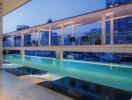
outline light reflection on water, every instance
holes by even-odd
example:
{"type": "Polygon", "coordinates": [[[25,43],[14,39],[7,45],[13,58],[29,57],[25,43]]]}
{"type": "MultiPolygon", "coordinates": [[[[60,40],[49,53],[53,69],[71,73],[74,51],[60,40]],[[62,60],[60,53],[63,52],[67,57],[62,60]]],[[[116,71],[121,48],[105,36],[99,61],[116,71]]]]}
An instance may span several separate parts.
{"type": "Polygon", "coordinates": [[[123,67],[123,65],[117,64],[119,65],[112,64],[108,65],[110,64],[99,63],[101,64],[89,62],[80,62],[64,60],[61,61],[53,59],[48,59],[40,57],[35,57],[25,56],[23,60],[21,55],[7,55],[5,56],[4,57],[4,61],[12,62],[15,63],[20,64],[31,67],[47,71],[51,73],[55,73],[56,74],[75,78],[87,81],[91,81],[92,82],[97,83],[108,86],[118,88],[129,91],[132,91],[132,79],[131,81],[132,73],[132,69],[130,65],[128,67],[124,67],[128,65],[126,65],[123,67]],[[119,67],[114,67],[114,66],[118,66],[119,67]],[[109,66],[113,66],[112,68],[109,66]],[[121,65],[122,67],[120,67],[121,65]]]}

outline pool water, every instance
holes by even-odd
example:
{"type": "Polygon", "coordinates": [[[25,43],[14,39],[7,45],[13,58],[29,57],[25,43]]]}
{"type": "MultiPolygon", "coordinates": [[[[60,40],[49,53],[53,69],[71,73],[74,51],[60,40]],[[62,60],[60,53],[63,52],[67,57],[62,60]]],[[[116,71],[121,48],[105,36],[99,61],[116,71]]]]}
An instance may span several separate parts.
{"type": "Polygon", "coordinates": [[[82,80],[99,84],[106,86],[107,86],[123,90],[127,91],[132,92],[132,67],[131,65],[113,64],[109,64],[93,62],[78,61],[70,60],[59,60],[46,58],[29,56],[24,56],[24,57],[20,55],[4,55],[3,57],[3,61],[19,64],[33,68],[35,68],[41,70],[47,71],[50,73],[63,76],[64,77],[70,77],[82,80]]]}
{"type": "Polygon", "coordinates": [[[73,98],[75,98],[75,100],[130,100],[132,96],[132,94],[129,92],[124,91],[117,89],[105,86],[98,84],[96,84],[94,83],[81,80],[69,77],[63,77],[63,78],[53,81],[45,81],[37,84],[39,85],[50,89],[63,94],[69,96],[73,98]]]}
{"type": "Polygon", "coordinates": [[[41,70],[37,69],[24,66],[24,67],[8,68],[3,68],[2,70],[10,73],[15,75],[19,77],[21,76],[30,75],[43,75],[47,73],[46,71],[41,70]]]}

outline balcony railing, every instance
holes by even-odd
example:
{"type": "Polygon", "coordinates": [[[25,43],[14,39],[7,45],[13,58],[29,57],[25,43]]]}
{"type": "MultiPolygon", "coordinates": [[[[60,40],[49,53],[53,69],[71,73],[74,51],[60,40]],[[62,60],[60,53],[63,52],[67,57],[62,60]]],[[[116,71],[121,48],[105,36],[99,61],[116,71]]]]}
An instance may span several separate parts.
{"type": "Polygon", "coordinates": [[[130,31],[126,33],[126,32],[115,33],[114,36],[114,44],[132,44],[132,31],[130,31]]]}
{"type": "MultiPolygon", "coordinates": [[[[63,45],[70,45],[68,46],[73,45],[101,45],[101,34],[94,34],[96,35],[88,36],[83,36],[83,39],[82,37],[78,38],[74,37],[74,40],[72,36],[72,40],[70,37],[64,38],[64,43],[63,45]]],[[[5,47],[19,47],[23,46],[27,47],[34,46],[48,46],[49,44],[49,39],[44,39],[40,40],[25,40],[23,44],[25,45],[21,45],[21,40],[14,40],[14,43],[11,42],[13,41],[3,41],[4,48],[5,47]]],[[[126,32],[128,33],[115,33],[114,36],[114,44],[132,44],[132,36],[131,32],[126,32]]],[[[53,38],[52,37],[50,46],[61,46],[62,44],[62,42],[61,38],[53,38]]],[[[106,44],[110,44],[110,34],[106,34],[106,44]]]]}

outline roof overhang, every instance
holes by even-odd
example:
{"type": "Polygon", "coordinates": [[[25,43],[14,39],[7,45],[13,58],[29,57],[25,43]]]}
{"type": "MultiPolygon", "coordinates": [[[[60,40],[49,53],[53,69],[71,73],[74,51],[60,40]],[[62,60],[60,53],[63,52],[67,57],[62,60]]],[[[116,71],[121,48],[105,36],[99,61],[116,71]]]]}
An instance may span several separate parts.
{"type": "Polygon", "coordinates": [[[3,16],[9,13],[19,7],[30,1],[31,0],[0,0],[0,3],[4,4],[3,5],[3,16]]]}

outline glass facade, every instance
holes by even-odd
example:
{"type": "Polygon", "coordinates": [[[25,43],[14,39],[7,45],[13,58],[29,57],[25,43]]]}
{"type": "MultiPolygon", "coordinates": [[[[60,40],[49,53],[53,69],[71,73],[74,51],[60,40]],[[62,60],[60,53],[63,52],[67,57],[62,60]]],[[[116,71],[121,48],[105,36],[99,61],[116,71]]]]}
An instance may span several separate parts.
{"type": "Polygon", "coordinates": [[[55,29],[57,30],[52,30],[51,33],[51,45],[56,46],[61,45],[61,29],[55,29]]]}
{"type": "Polygon", "coordinates": [[[20,47],[21,45],[21,36],[15,36],[14,39],[14,46],[16,47],[20,47]]]}
{"type": "Polygon", "coordinates": [[[117,6],[129,3],[132,3],[132,0],[106,0],[106,7],[108,8],[117,6]]]}
{"type": "Polygon", "coordinates": [[[48,40],[49,36],[49,31],[44,31],[40,32],[40,45],[43,46],[48,46],[49,44],[49,38],[48,40]]]}
{"type": "Polygon", "coordinates": [[[114,43],[117,44],[132,44],[132,17],[128,17],[126,18],[118,19],[114,20],[114,43]]]}
{"type": "Polygon", "coordinates": [[[31,46],[32,44],[31,38],[31,34],[29,32],[28,34],[24,34],[24,46],[31,46]]]}
{"type": "Polygon", "coordinates": [[[3,38],[3,46],[6,47],[12,47],[12,40],[11,36],[6,36],[4,37],[3,38]]]}
{"type": "Polygon", "coordinates": [[[96,23],[88,24],[80,25],[76,27],[76,34],[77,34],[79,35],[75,37],[77,37],[76,40],[76,45],[96,45],[101,44],[101,23],[99,22],[94,22],[96,23]]]}
{"type": "Polygon", "coordinates": [[[106,44],[110,44],[110,21],[106,21],[106,44]]]}
{"type": "MultiPolygon", "coordinates": [[[[126,18],[115,19],[114,22],[114,44],[132,44],[132,33],[131,35],[132,29],[132,17],[124,17],[126,18]]],[[[110,44],[110,21],[107,21],[106,24],[106,44],[110,44]]]]}
{"type": "Polygon", "coordinates": [[[64,45],[71,45],[75,42],[73,40],[75,39],[72,39],[76,37],[72,36],[72,27],[65,27],[64,32],[64,45]]]}

